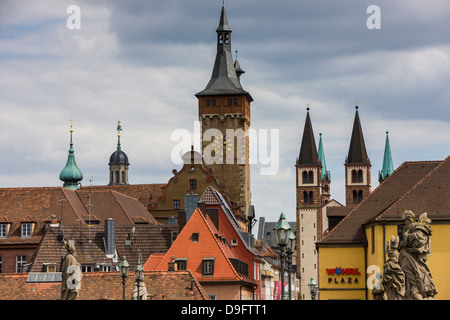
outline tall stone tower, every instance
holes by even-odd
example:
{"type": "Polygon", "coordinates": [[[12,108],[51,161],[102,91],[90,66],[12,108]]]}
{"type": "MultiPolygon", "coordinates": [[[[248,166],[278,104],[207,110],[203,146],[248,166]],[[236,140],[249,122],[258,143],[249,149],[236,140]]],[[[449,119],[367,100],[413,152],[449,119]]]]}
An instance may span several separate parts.
{"type": "Polygon", "coordinates": [[[345,182],[346,206],[351,206],[356,205],[363,201],[371,192],[371,163],[367,153],[358,111],[358,105],[354,108],[356,109],[353,128],[348,155],[345,160],[345,182]]]}
{"type": "Polygon", "coordinates": [[[325,166],[325,174],[322,173],[324,161],[323,146],[321,149],[321,159],[317,151],[311,120],[308,107],[299,156],[296,162],[296,205],[297,237],[297,270],[301,277],[300,291],[305,298],[309,299],[308,288],[308,283],[311,278],[318,279],[318,256],[315,245],[316,242],[321,239],[323,233],[322,214],[322,207],[324,204],[324,185],[329,188],[330,178],[325,166]]]}
{"type": "Polygon", "coordinates": [[[217,52],[211,78],[204,90],[196,94],[198,101],[199,119],[202,131],[202,155],[207,165],[214,170],[214,174],[225,187],[225,191],[233,202],[238,203],[240,208],[239,220],[242,225],[248,228],[248,209],[251,202],[250,193],[249,138],[247,132],[250,126],[250,104],[253,100],[250,94],[241,87],[240,76],[244,73],[237,60],[233,61],[231,46],[231,31],[228,22],[225,6],[222,7],[219,25],[216,30],[217,36],[217,52]]]}

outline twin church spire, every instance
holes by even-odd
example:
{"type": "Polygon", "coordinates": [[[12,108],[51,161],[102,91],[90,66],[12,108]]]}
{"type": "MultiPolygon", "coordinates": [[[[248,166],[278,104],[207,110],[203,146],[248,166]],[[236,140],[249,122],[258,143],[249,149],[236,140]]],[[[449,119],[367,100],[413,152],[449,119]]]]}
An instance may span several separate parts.
{"type": "MultiPolygon", "coordinates": [[[[371,163],[367,153],[362,127],[358,111],[359,107],[355,106],[355,114],[349,148],[345,161],[345,171],[346,204],[351,205],[359,203],[371,192],[370,173],[371,163]]],[[[297,160],[296,167],[303,166],[307,167],[317,165],[321,168],[320,177],[322,182],[331,182],[331,177],[329,171],[327,171],[324,149],[322,139],[322,133],[320,133],[319,150],[317,150],[308,106],[299,156],[297,160]]],[[[382,170],[379,173],[379,182],[382,183],[394,171],[388,134],[386,131],[386,139],[382,170]]]]}

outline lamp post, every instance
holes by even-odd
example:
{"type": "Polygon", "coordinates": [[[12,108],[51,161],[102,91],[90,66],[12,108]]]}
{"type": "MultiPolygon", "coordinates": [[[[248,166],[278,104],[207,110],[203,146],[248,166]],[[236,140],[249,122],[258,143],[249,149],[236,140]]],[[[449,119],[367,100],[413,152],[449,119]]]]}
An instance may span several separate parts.
{"type": "Polygon", "coordinates": [[[288,295],[290,301],[291,299],[291,276],[292,256],[295,251],[296,245],[296,238],[295,234],[291,230],[290,234],[286,248],[286,252],[288,257],[288,277],[289,277],[288,281],[289,285],[288,286],[289,290],[288,295]]]}
{"type": "Polygon", "coordinates": [[[121,263],[119,265],[120,270],[122,279],[123,289],[123,300],[125,300],[125,288],[126,280],[128,276],[129,265],[125,256],[123,256],[122,259],[121,263]]]}
{"type": "Polygon", "coordinates": [[[274,228],[276,239],[276,244],[280,247],[281,251],[281,256],[280,254],[281,262],[281,299],[284,300],[284,269],[285,249],[289,240],[288,240],[291,232],[291,228],[286,219],[284,213],[281,213],[280,217],[277,223],[274,228]]]}
{"type": "Polygon", "coordinates": [[[311,298],[313,300],[315,300],[316,295],[318,288],[318,286],[316,282],[312,276],[311,279],[308,284],[309,288],[310,288],[311,298]]]}
{"type": "Polygon", "coordinates": [[[136,299],[138,300],[142,299],[140,297],[140,284],[143,280],[144,276],[144,271],[140,261],[140,258],[135,266],[134,273],[137,286],[137,295],[136,299]]]}

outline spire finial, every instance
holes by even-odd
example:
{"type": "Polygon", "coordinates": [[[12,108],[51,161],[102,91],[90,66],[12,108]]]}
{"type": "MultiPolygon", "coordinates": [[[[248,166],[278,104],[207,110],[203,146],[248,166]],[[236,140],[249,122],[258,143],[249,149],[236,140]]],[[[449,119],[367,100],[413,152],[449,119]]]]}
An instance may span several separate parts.
{"type": "Polygon", "coordinates": [[[121,150],[120,138],[122,129],[120,120],[118,121],[117,122],[117,135],[118,139],[117,150],[121,150]]]}
{"type": "Polygon", "coordinates": [[[70,121],[70,132],[73,132],[72,123],[73,125],[73,119],[72,118],[68,121],[70,121]]]}
{"type": "Polygon", "coordinates": [[[307,109],[308,112],[310,109],[310,103],[308,103],[310,102],[306,103],[307,109]]]}

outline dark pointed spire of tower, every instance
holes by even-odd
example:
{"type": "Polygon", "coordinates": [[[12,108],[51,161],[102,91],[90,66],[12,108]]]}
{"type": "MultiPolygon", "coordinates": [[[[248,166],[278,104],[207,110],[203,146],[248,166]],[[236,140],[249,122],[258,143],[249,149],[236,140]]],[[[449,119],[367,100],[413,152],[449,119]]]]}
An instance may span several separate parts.
{"type": "Polygon", "coordinates": [[[367,154],[366,148],[363,135],[362,129],[358,112],[358,106],[355,106],[356,111],[355,114],[353,129],[350,144],[349,150],[347,158],[347,163],[352,164],[358,163],[363,164],[370,164],[370,160],[367,154]]]}
{"type": "Polygon", "coordinates": [[[223,4],[219,24],[216,30],[217,34],[217,52],[214,66],[211,78],[204,90],[196,94],[196,97],[210,95],[228,95],[233,94],[242,95],[246,95],[253,101],[249,93],[242,88],[239,77],[241,73],[235,71],[236,69],[231,50],[231,34],[232,32],[228,22],[225,6],[223,4]]]}
{"type": "Polygon", "coordinates": [[[78,188],[78,182],[83,179],[82,173],[76,164],[74,153],[72,138],[73,129],[72,126],[72,120],[69,121],[71,122],[70,129],[70,145],[68,157],[66,164],[62,171],[61,171],[59,176],[60,180],[64,182],[63,187],[72,189],[77,190],[78,188]]]}
{"type": "Polygon", "coordinates": [[[308,106],[307,112],[302,140],[298,161],[298,165],[312,164],[315,165],[320,164],[320,161],[318,157],[318,154],[315,142],[313,130],[309,112],[310,108],[308,106]]]}

